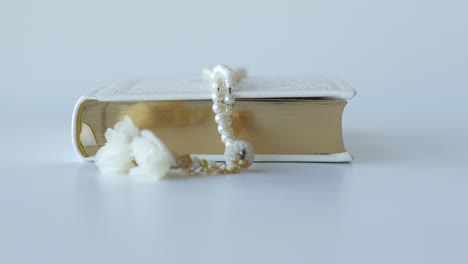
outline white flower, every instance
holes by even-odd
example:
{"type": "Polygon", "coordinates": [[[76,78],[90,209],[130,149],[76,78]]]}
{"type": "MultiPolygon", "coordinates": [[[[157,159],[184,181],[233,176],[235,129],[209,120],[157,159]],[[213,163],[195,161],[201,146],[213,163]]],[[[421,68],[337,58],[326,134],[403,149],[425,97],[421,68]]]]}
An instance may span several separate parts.
{"type": "Polygon", "coordinates": [[[134,168],[133,158],[131,154],[130,145],[133,139],[139,135],[139,131],[130,118],[126,116],[123,121],[117,122],[114,127],[114,129],[108,128],[105,133],[106,143],[103,147],[100,148],[95,157],[95,163],[101,172],[105,174],[126,174],[133,166],[134,168]]]}
{"type": "Polygon", "coordinates": [[[169,170],[171,166],[175,161],[172,154],[158,137],[148,130],[141,131],[141,136],[134,138],[130,146],[131,151],[138,166],[130,170],[130,175],[145,175],[157,178],[163,177],[169,170]]]}
{"type": "Polygon", "coordinates": [[[106,143],[97,153],[95,157],[95,162],[101,172],[105,174],[125,174],[151,176],[156,178],[160,178],[164,176],[175,162],[173,155],[162,142],[161,140],[148,130],[139,131],[130,118],[126,116],[123,121],[117,122],[113,128],[108,128],[105,134],[106,143]]]}

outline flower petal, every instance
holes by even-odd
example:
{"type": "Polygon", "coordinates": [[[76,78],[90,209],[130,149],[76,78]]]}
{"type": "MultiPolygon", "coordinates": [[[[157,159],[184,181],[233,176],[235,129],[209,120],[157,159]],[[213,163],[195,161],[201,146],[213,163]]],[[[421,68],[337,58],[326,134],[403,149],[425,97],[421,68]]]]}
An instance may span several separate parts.
{"type": "Polygon", "coordinates": [[[129,170],[131,175],[139,175],[143,174],[154,177],[161,178],[167,173],[174,162],[174,158],[172,154],[162,142],[159,138],[157,138],[150,130],[143,130],[140,137],[135,137],[130,147],[138,167],[129,170]]]}
{"type": "Polygon", "coordinates": [[[95,163],[101,172],[106,174],[117,173],[129,173],[130,168],[134,167],[133,158],[131,154],[130,144],[133,139],[134,138],[139,135],[139,131],[127,115],[123,120],[115,124],[114,129],[108,128],[105,133],[106,144],[97,151],[95,158],[95,163]]]}
{"type": "Polygon", "coordinates": [[[128,173],[129,169],[134,166],[128,142],[126,140],[124,135],[119,134],[115,134],[112,141],[108,142],[105,146],[101,147],[96,154],[95,159],[95,163],[101,172],[106,173],[128,173]]]}
{"type": "Polygon", "coordinates": [[[125,116],[123,120],[115,124],[114,129],[117,132],[126,135],[126,136],[129,140],[130,141],[134,138],[140,134],[138,133],[140,133],[138,129],[134,124],[130,117],[129,116],[125,116]]]}

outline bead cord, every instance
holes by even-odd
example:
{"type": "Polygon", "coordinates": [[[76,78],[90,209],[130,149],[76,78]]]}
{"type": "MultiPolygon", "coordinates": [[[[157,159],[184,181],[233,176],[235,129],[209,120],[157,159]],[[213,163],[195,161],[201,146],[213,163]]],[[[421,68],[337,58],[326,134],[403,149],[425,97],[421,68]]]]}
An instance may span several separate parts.
{"type": "MultiPolygon", "coordinates": [[[[220,163],[186,155],[176,157],[176,164],[175,168],[180,168],[188,170],[190,174],[215,174],[238,173],[242,169],[247,168],[253,163],[255,154],[252,146],[248,142],[237,139],[234,135],[232,128],[232,116],[234,112],[234,106],[236,98],[232,91],[236,90],[238,81],[246,76],[246,70],[240,69],[237,73],[227,65],[221,64],[214,67],[210,75],[213,91],[211,97],[213,102],[212,109],[215,114],[215,120],[218,131],[221,137],[221,141],[225,144],[225,150],[224,155],[225,161],[220,163]]],[[[204,73],[206,77],[209,72],[205,69],[204,73]]]]}
{"type": "MultiPolygon", "coordinates": [[[[225,144],[225,151],[224,155],[227,168],[233,168],[238,164],[234,161],[240,161],[241,167],[246,168],[250,166],[254,159],[254,151],[252,146],[247,142],[236,139],[231,127],[232,123],[232,115],[234,111],[234,105],[236,98],[232,92],[237,88],[236,84],[238,79],[236,72],[226,65],[222,64],[214,67],[211,77],[214,89],[212,94],[213,104],[213,110],[215,114],[215,121],[218,125],[218,132],[220,133],[222,142],[225,144]]],[[[245,70],[243,74],[245,77],[245,70]]]]}

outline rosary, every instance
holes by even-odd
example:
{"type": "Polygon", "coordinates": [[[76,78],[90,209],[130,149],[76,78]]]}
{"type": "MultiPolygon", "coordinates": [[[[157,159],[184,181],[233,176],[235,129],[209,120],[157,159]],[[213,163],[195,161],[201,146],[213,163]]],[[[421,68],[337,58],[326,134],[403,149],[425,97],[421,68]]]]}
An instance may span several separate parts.
{"type": "Polygon", "coordinates": [[[185,155],[177,157],[176,162],[176,168],[181,168],[188,169],[193,174],[198,174],[205,173],[210,175],[217,174],[238,173],[242,169],[247,168],[253,163],[255,154],[252,145],[245,141],[236,139],[233,134],[232,127],[232,115],[234,111],[235,96],[233,92],[236,88],[238,78],[236,74],[232,69],[222,64],[215,67],[211,73],[212,87],[213,92],[211,96],[213,103],[212,109],[215,114],[215,121],[218,125],[218,131],[221,136],[221,140],[225,145],[224,162],[209,162],[206,160],[201,160],[196,157],[190,157],[190,155],[185,155]]]}

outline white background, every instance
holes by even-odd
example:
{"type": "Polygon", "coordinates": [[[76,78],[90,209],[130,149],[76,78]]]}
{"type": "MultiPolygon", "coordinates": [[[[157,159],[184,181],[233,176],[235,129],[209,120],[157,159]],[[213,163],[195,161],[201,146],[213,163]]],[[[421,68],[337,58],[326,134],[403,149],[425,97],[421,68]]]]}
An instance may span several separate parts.
{"type": "Polygon", "coordinates": [[[468,112],[466,104],[468,76],[468,5],[461,1],[369,1],[215,1],[44,1],[0,0],[0,116],[1,120],[0,189],[0,263],[372,263],[467,263],[468,223],[467,205],[468,169],[468,112]],[[197,79],[202,67],[219,63],[247,67],[252,75],[286,76],[328,75],[342,78],[356,88],[358,96],[348,104],[344,117],[345,144],[356,160],[350,164],[255,164],[248,173],[239,175],[168,180],[157,183],[137,183],[122,179],[101,177],[93,164],[80,162],[74,154],[70,140],[70,119],[75,100],[111,80],[139,77],[197,79]]]}

